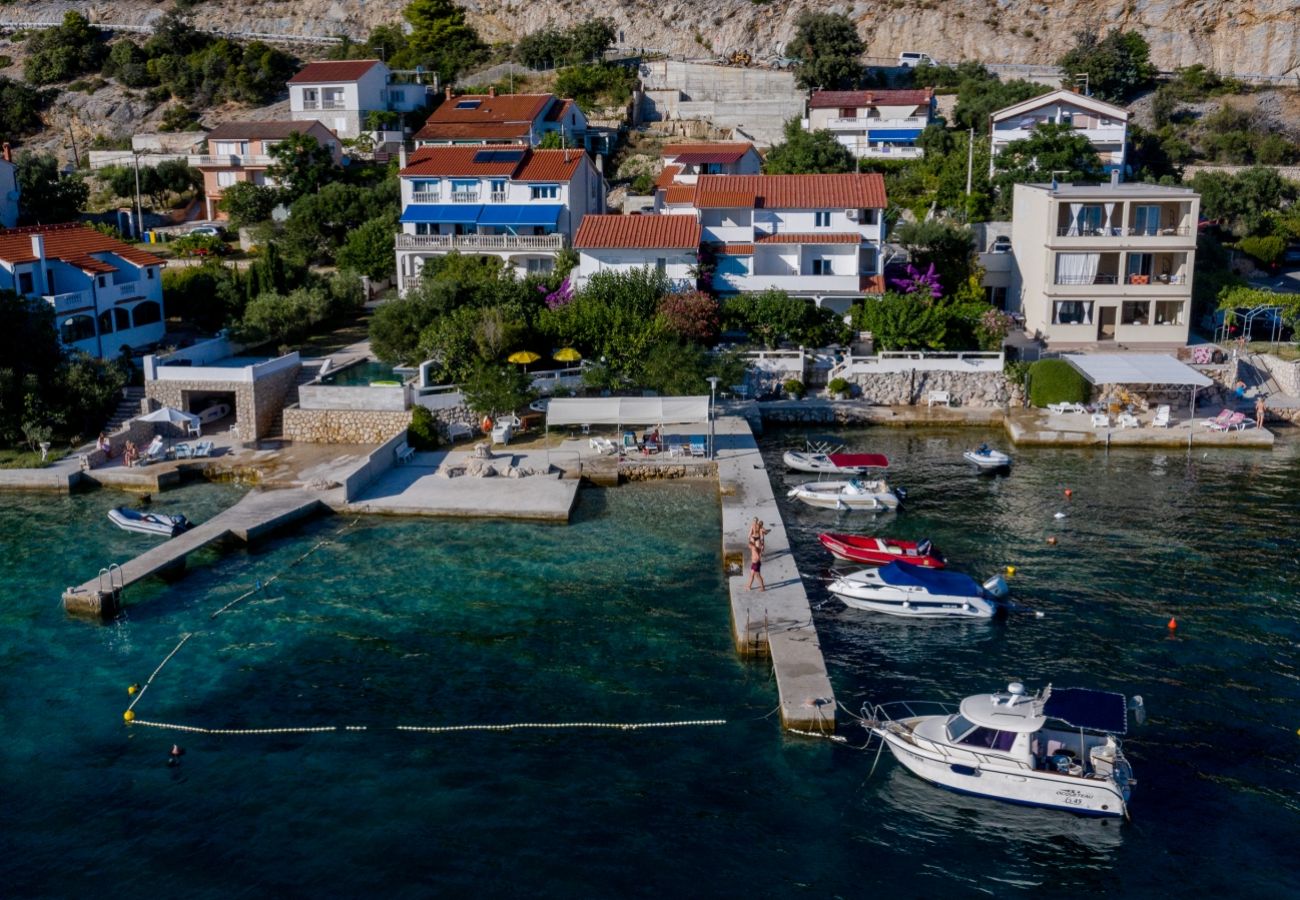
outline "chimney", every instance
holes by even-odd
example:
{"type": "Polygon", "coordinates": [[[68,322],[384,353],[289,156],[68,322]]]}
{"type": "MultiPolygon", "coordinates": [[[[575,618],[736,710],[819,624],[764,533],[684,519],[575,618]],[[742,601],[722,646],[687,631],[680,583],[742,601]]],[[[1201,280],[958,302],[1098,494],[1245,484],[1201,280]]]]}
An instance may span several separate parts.
{"type": "Polygon", "coordinates": [[[1120,182],[1120,172],[1118,168],[1111,170],[1110,183],[1113,186],[1117,186],[1120,182]]]}
{"type": "Polygon", "coordinates": [[[488,98],[496,98],[496,91],[495,86],[490,86],[488,90],[488,98]]]}
{"type": "Polygon", "coordinates": [[[406,142],[404,138],[399,142],[399,171],[407,168],[408,160],[406,142]]]}
{"type": "Polygon", "coordinates": [[[453,99],[453,89],[451,85],[447,85],[445,88],[445,99],[449,101],[449,100],[453,99]]]}
{"type": "Polygon", "coordinates": [[[4,142],[0,147],[0,157],[2,157],[4,162],[12,162],[11,146],[8,142],[4,142]]]}
{"type": "Polygon", "coordinates": [[[45,251],[43,235],[39,233],[34,233],[30,235],[31,241],[32,253],[39,261],[44,262],[45,258],[45,251]]]}

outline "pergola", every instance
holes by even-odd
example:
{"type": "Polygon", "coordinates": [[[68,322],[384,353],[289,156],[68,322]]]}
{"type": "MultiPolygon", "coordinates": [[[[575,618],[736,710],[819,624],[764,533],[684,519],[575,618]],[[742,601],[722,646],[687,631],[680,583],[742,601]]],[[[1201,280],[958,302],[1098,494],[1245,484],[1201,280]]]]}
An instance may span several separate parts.
{"type": "MultiPolygon", "coordinates": [[[[710,421],[710,398],[706,396],[690,397],[612,397],[590,398],[554,398],[549,401],[546,412],[546,431],[549,436],[549,426],[592,425],[613,425],[617,431],[624,425],[657,426],[661,434],[667,425],[706,424],[710,421]]],[[[709,456],[714,454],[710,435],[709,456]]]]}
{"type": "Polygon", "coordinates": [[[1160,354],[1135,354],[1069,354],[1062,357],[1092,385],[1115,384],[1169,389],[1190,388],[1190,410],[1194,415],[1196,393],[1198,389],[1212,385],[1213,381],[1202,373],[1171,356],[1160,354]]]}

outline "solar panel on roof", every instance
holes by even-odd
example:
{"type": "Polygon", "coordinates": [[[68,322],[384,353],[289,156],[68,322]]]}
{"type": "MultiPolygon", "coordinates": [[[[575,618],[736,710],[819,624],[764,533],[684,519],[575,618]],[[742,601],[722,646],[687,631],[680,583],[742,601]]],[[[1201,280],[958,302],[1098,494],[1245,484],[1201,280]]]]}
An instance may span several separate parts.
{"type": "Polygon", "coordinates": [[[466,101],[459,101],[456,105],[455,109],[475,109],[479,107],[482,102],[479,100],[470,100],[466,101]]]}
{"type": "Polygon", "coordinates": [[[473,158],[473,163],[510,163],[522,161],[524,151],[519,149],[512,150],[484,150],[476,152],[473,158]]]}

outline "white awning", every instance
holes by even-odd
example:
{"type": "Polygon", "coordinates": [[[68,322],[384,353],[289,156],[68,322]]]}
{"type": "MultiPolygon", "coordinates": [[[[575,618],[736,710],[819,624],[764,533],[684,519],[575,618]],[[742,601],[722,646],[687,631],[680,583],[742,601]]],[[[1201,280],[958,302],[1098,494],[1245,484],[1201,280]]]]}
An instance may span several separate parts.
{"type": "Polygon", "coordinates": [[[707,422],[709,417],[709,396],[694,397],[552,398],[547,407],[547,426],[554,425],[606,424],[653,425],[684,424],[707,422]]]}
{"type": "Polygon", "coordinates": [[[1160,354],[1079,354],[1062,356],[1092,384],[1151,385],[1177,385],[1207,387],[1214,383],[1210,378],[1171,356],[1160,354]]]}

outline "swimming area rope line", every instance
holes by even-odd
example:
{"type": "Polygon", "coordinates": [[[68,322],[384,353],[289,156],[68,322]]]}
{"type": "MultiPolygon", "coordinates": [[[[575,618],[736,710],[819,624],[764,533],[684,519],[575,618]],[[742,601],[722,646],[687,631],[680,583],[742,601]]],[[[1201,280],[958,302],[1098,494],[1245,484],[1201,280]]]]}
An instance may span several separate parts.
{"type": "Polygon", "coordinates": [[[365,726],[317,726],[262,728],[216,728],[134,719],[127,724],[191,733],[215,735],[262,735],[352,732],[389,730],[408,733],[439,734],[473,732],[508,732],[518,730],[540,730],[575,729],[633,731],[669,728],[718,726],[728,724],[725,719],[669,721],[665,722],[627,723],[576,722],[564,723],[516,723],[493,725],[418,726],[402,725],[380,728],[365,726]]]}

